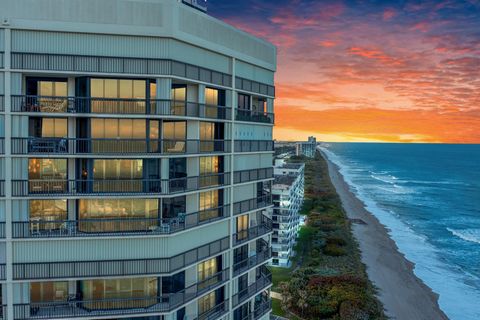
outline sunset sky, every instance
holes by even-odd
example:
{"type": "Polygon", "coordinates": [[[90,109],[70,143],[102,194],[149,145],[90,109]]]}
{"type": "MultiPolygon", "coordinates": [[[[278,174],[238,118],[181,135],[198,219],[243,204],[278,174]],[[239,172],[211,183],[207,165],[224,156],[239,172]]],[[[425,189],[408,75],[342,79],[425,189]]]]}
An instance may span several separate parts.
{"type": "Polygon", "coordinates": [[[264,1],[258,0],[231,1],[209,0],[209,13],[239,28],[271,41],[278,47],[278,71],[276,75],[277,98],[275,105],[276,121],[275,138],[282,140],[302,140],[312,134],[325,141],[371,141],[480,143],[480,0],[404,1],[281,0],[264,1]]]}

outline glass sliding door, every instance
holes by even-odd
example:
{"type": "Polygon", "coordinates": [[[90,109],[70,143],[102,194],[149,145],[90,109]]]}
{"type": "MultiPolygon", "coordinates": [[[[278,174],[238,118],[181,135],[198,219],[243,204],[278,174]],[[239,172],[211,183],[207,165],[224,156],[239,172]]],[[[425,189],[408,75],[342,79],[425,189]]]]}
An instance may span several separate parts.
{"type": "Polygon", "coordinates": [[[200,184],[199,182],[201,188],[220,185],[222,181],[221,180],[218,174],[222,171],[222,163],[223,157],[215,156],[210,157],[199,157],[200,165],[200,184]]]}
{"type": "Polygon", "coordinates": [[[215,123],[209,122],[200,122],[200,152],[213,152],[214,150],[215,144],[214,139],[215,141],[215,123]]]}
{"type": "Polygon", "coordinates": [[[199,219],[200,222],[206,221],[220,217],[220,211],[219,207],[221,206],[221,197],[223,197],[223,192],[220,190],[213,190],[199,193],[199,202],[200,200],[199,206],[200,210],[199,219]]]}
{"type": "Polygon", "coordinates": [[[197,268],[198,274],[198,289],[201,290],[208,287],[213,285],[221,280],[217,277],[217,273],[219,273],[222,268],[222,261],[221,256],[219,256],[203,262],[198,264],[197,268]]]}
{"type": "Polygon", "coordinates": [[[183,153],[186,151],[187,121],[164,121],[163,124],[163,135],[164,153],[183,153]]]}
{"type": "Polygon", "coordinates": [[[66,229],[67,227],[66,223],[67,217],[67,200],[33,200],[33,199],[29,201],[30,230],[31,234],[39,233],[45,231],[49,231],[58,230],[63,228],[66,229]]]}
{"type": "Polygon", "coordinates": [[[249,220],[249,215],[247,214],[245,215],[244,215],[237,217],[237,240],[243,240],[248,238],[249,220]]]}
{"type": "Polygon", "coordinates": [[[30,302],[34,303],[63,302],[68,300],[68,282],[64,281],[59,282],[32,282],[30,285],[30,302]]]}
{"type": "Polygon", "coordinates": [[[100,310],[101,309],[118,309],[141,308],[147,307],[157,303],[158,282],[157,278],[128,278],[126,279],[104,279],[80,281],[80,289],[84,302],[83,306],[88,309],[100,310]]]}
{"type": "MultiPolygon", "coordinates": [[[[93,140],[91,146],[91,152],[96,153],[145,153],[148,151],[147,144],[147,120],[139,119],[111,119],[95,118],[91,120],[91,129],[90,136],[93,140]]],[[[158,134],[155,138],[155,126],[158,133],[158,122],[153,121],[153,136],[158,142],[158,134]]]]}
{"type": "Polygon", "coordinates": [[[29,172],[29,193],[64,193],[68,190],[67,181],[67,159],[43,159],[33,158],[29,160],[28,174],[29,172]]]}
{"type": "Polygon", "coordinates": [[[126,114],[146,114],[146,108],[147,80],[117,79],[102,79],[92,78],[90,82],[91,111],[93,113],[126,114]]]}
{"type": "Polygon", "coordinates": [[[125,232],[148,231],[156,228],[159,224],[159,199],[80,199],[78,206],[79,231],[90,233],[125,232]]]}
{"type": "Polygon", "coordinates": [[[187,90],[186,86],[182,85],[173,85],[173,87],[171,90],[171,96],[170,115],[184,116],[187,115],[186,109],[187,103],[187,90]]]}
{"type": "Polygon", "coordinates": [[[123,159],[119,160],[103,159],[93,159],[93,192],[144,192],[143,169],[143,159],[123,159]]]}

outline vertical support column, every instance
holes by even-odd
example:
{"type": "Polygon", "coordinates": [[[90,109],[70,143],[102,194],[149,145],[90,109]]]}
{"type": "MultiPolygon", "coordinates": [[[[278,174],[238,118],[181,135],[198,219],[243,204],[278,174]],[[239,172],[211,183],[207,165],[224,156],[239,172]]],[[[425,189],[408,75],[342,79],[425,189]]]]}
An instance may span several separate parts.
{"type": "Polygon", "coordinates": [[[6,296],[7,302],[6,319],[13,319],[13,263],[12,222],[13,219],[12,214],[12,157],[11,148],[12,126],[11,103],[11,33],[11,29],[6,27],[4,34],[4,46],[5,50],[4,55],[5,75],[5,92],[4,98],[5,110],[5,214],[6,222],[5,226],[6,240],[6,296]]]}
{"type": "Polygon", "coordinates": [[[202,84],[199,84],[197,87],[197,95],[199,108],[198,113],[199,111],[199,116],[200,118],[204,118],[207,111],[206,110],[206,105],[205,107],[206,99],[205,95],[206,85],[202,84]]]}
{"type": "MultiPolygon", "coordinates": [[[[76,134],[76,125],[77,117],[68,117],[67,121],[68,141],[68,150],[70,154],[74,153],[76,150],[77,141],[75,140],[76,134]]],[[[67,160],[68,180],[74,180],[76,176],[76,158],[70,158],[67,160]]],[[[68,215],[67,219],[70,221],[76,220],[76,200],[67,200],[67,209],[68,215]]],[[[75,77],[69,77],[67,85],[67,97],[76,97],[75,86],[75,77]]]]}
{"type": "Polygon", "coordinates": [[[236,59],[232,57],[232,84],[231,105],[231,120],[232,118],[231,126],[230,167],[231,172],[230,177],[230,226],[229,224],[230,232],[230,248],[229,257],[230,273],[229,294],[229,310],[230,318],[233,319],[233,303],[232,299],[234,294],[233,292],[234,276],[233,270],[234,262],[234,251],[233,249],[235,228],[234,205],[234,174],[235,170],[234,165],[234,157],[235,149],[234,151],[235,138],[234,134],[235,130],[235,110],[236,104],[235,100],[236,84],[235,86],[236,78],[236,59]]]}
{"type": "Polygon", "coordinates": [[[156,78],[156,86],[157,90],[156,94],[157,104],[156,109],[157,107],[156,114],[159,115],[170,115],[170,104],[172,84],[172,79],[168,78],[156,78]]]}

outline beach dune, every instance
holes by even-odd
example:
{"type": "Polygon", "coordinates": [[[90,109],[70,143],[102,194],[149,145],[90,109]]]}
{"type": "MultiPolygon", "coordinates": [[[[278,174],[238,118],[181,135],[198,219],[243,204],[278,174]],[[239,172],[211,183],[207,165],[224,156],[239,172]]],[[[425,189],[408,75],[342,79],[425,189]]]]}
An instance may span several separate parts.
{"type": "Polygon", "coordinates": [[[378,289],[378,297],[383,304],[388,318],[399,320],[440,320],[449,318],[440,310],[438,303],[438,296],[413,273],[414,264],[407,260],[399,251],[394,241],[389,237],[387,229],[378,221],[376,217],[366,210],[364,205],[350,190],[349,186],[344,180],[337,166],[333,163],[322,153],[328,164],[330,178],[341,199],[343,207],[352,223],[353,234],[359,244],[362,255],[362,261],[366,265],[369,278],[378,289]]]}

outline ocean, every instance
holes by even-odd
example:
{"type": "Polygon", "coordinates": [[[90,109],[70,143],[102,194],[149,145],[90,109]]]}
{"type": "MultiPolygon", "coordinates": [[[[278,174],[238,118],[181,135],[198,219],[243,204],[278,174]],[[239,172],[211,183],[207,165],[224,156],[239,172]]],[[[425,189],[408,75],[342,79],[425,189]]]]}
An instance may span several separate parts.
{"type": "Polygon", "coordinates": [[[439,305],[451,320],[480,320],[480,145],[401,144],[349,143],[330,143],[322,147],[329,159],[340,167],[340,171],[358,198],[364,202],[368,210],[376,216],[382,224],[391,230],[390,235],[406,258],[415,264],[414,273],[439,295],[439,305]]]}

